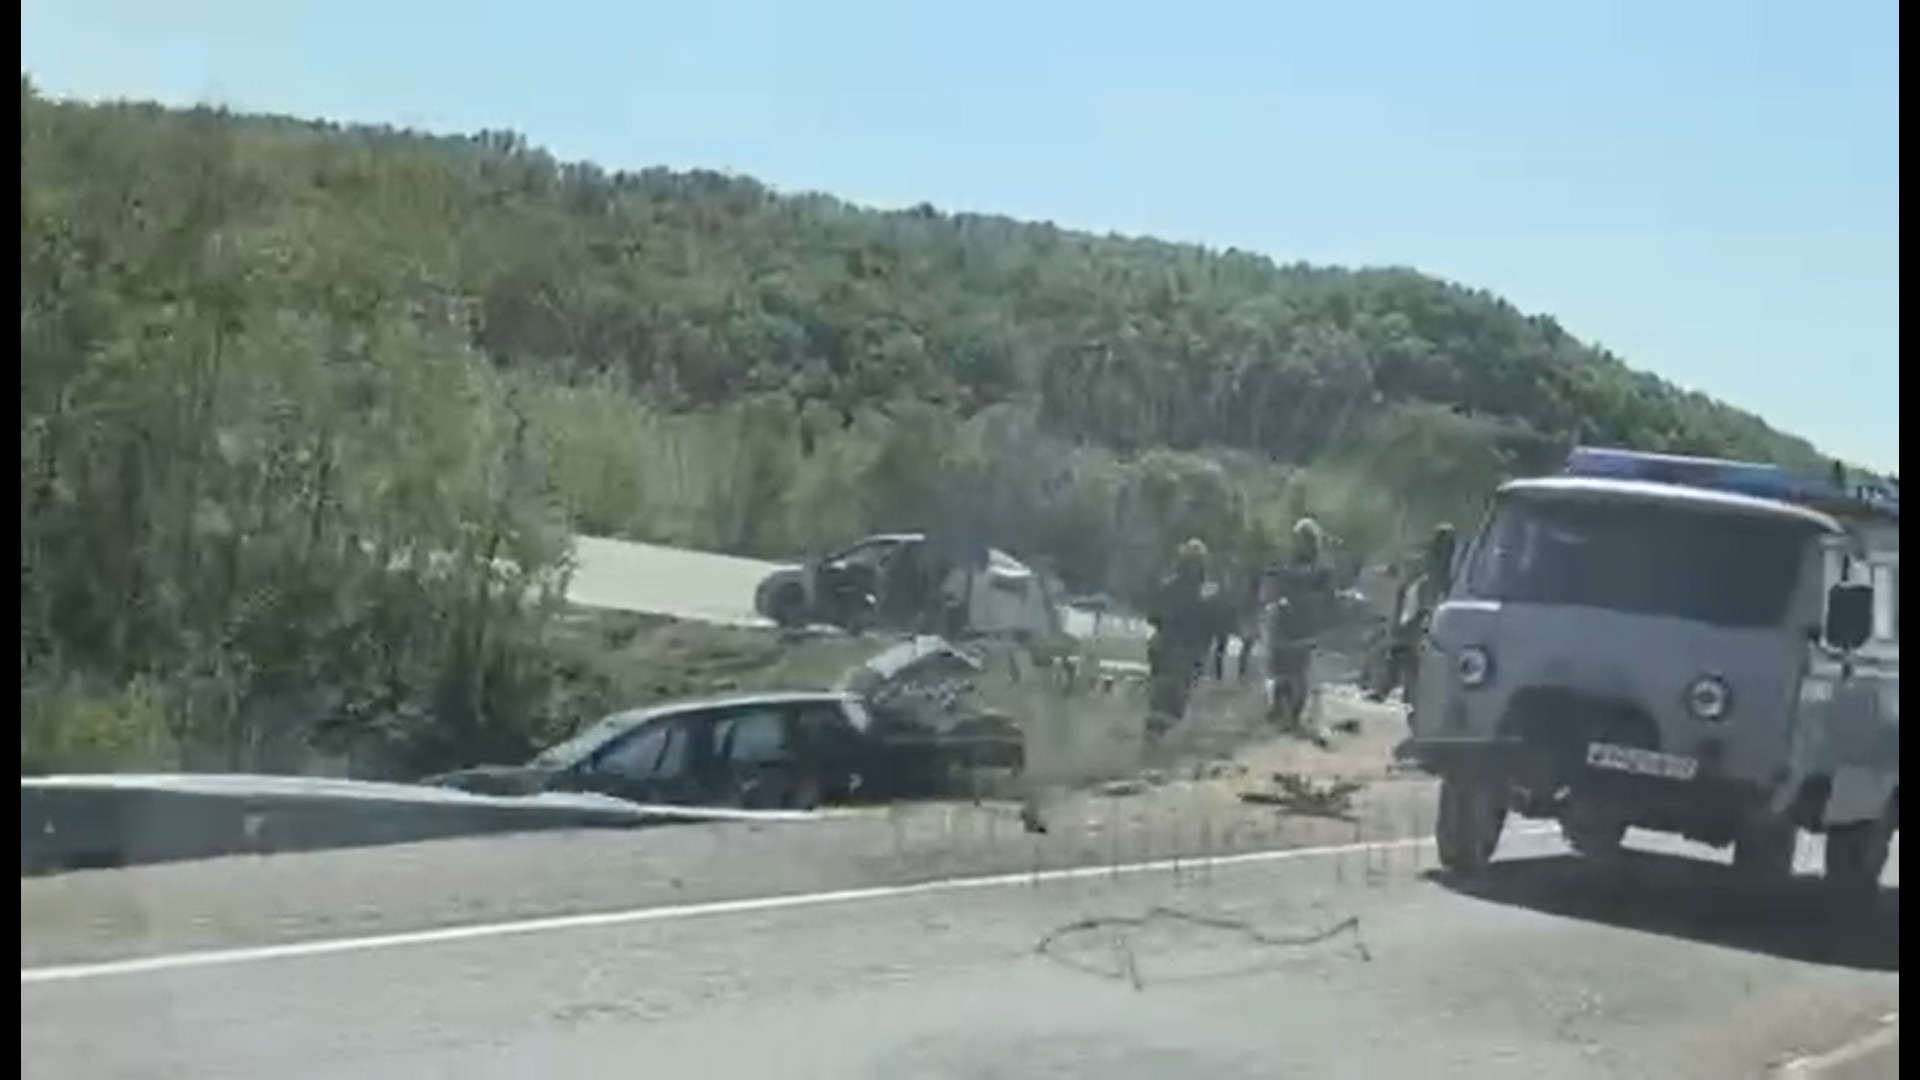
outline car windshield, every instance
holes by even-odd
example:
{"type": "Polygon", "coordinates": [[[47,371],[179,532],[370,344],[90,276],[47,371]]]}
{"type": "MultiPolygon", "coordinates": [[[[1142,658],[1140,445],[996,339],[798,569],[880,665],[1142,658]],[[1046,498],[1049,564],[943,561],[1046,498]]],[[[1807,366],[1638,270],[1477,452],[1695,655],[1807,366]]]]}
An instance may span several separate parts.
{"type": "Polygon", "coordinates": [[[1474,554],[1465,588],[1471,596],[1485,599],[1576,606],[1687,619],[1727,627],[1776,626],[1784,616],[1805,564],[1806,543],[1817,527],[1797,519],[1666,504],[1508,498],[1488,526],[1474,554]]]}
{"type": "Polygon", "coordinates": [[[586,758],[613,738],[632,729],[641,718],[641,714],[633,712],[622,712],[604,718],[586,726],[568,738],[542,751],[529,762],[533,767],[558,769],[568,767],[586,758]]]}
{"type": "Polygon", "coordinates": [[[885,556],[899,546],[897,542],[887,539],[868,539],[829,555],[825,561],[829,563],[842,563],[858,565],[874,565],[881,561],[885,556]]]}

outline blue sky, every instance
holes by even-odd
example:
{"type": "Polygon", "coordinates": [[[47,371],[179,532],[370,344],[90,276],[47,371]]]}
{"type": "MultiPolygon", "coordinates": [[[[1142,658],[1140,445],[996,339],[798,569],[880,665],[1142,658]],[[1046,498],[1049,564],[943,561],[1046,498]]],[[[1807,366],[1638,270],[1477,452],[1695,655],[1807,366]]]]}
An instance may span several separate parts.
{"type": "Polygon", "coordinates": [[[909,0],[552,0],[516,4],[476,0],[23,0],[21,66],[52,94],[138,97],[449,129],[512,128],[560,154],[618,167],[704,165],[883,205],[920,203],[1260,250],[1282,259],[1413,266],[1498,292],[1668,378],[1742,405],[1855,461],[1898,465],[1898,0],[1638,0],[1549,3],[1538,0],[1348,0],[1344,3],[1234,0],[913,3],[909,0]]]}

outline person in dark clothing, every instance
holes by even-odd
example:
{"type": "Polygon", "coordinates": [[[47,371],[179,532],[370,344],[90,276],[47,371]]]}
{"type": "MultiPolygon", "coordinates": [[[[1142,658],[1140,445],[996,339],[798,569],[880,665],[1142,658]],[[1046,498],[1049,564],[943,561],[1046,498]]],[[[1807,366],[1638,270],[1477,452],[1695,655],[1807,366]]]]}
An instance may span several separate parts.
{"type": "Polygon", "coordinates": [[[1330,629],[1338,603],[1332,575],[1324,560],[1324,535],[1314,520],[1304,517],[1293,528],[1293,548],[1288,562],[1274,571],[1264,627],[1269,681],[1270,719],[1292,728],[1300,723],[1312,687],[1308,686],[1315,640],[1330,629]]]}
{"type": "Polygon", "coordinates": [[[1237,599],[1235,614],[1237,633],[1241,646],[1237,678],[1241,683],[1256,674],[1254,659],[1261,646],[1266,606],[1270,584],[1271,572],[1263,571],[1248,575],[1241,594],[1237,599]]]}
{"type": "Polygon", "coordinates": [[[1424,573],[1423,608],[1429,612],[1447,595],[1451,588],[1457,547],[1455,532],[1451,524],[1443,523],[1436,527],[1430,538],[1425,558],[1424,573]]]}
{"type": "Polygon", "coordinates": [[[1238,646],[1235,680],[1245,676],[1249,649],[1243,609],[1235,603],[1236,592],[1231,584],[1233,578],[1229,577],[1226,583],[1217,583],[1212,593],[1212,635],[1208,648],[1208,665],[1215,681],[1227,681],[1227,659],[1237,642],[1238,646]]]}
{"type": "Polygon", "coordinates": [[[1203,671],[1216,633],[1216,590],[1208,578],[1208,551],[1202,540],[1190,539],[1179,547],[1169,574],[1160,582],[1147,615],[1154,634],[1149,643],[1149,698],[1148,734],[1155,739],[1180,721],[1185,715],[1195,681],[1203,671]]]}
{"type": "Polygon", "coordinates": [[[1398,686],[1404,700],[1410,704],[1417,678],[1418,646],[1434,611],[1450,592],[1456,551],[1455,531],[1450,524],[1442,523],[1433,530],[1422,561],[1421,576],[1411,590],[1413,611],[1404,613],[1394,629],[1393,654],[1393,673],[1388,686],[1398,686]]]}
{"type": "Polygon", "coordinates": [[[887,556],[880,569],[879,608],[884,623],[890,627],[919,630],[925,625],[930,591],[926,563],[927,553],[923,544],[909,543],[899,545],[887,556]]]}

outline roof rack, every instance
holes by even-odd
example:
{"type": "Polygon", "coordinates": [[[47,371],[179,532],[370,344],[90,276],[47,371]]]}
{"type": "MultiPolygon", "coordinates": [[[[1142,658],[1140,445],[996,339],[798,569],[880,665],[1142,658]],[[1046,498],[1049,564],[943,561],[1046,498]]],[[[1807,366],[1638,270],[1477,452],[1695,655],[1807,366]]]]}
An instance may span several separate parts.
{"type": "Polygon", "coordinates": [[[1805,506],[1843,517],[1872,517],[1899,520],[1899,488],[1897,478],[1850,477],[1843,464],[1835,462],[1827,478],[1802,477],[1772,464],[1643,452],[1612,448],[1574,446],[1564,468],[1564,475],[1644,481],[1711,490],[1805,506]]]}

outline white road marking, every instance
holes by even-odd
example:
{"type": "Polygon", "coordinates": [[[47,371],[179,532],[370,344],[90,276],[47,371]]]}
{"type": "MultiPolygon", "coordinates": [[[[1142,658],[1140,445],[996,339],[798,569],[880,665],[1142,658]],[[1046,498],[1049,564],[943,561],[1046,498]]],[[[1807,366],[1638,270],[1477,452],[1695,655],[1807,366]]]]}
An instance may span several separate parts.
{"type": "Polygon", "coordinates": [[[1847,1065],[1899,1044],[1899,1015],[1897,1011],[1880,1017],[1873,1031],[1823,1053],[1796,1058],[1781,1066],[1777,1075],[1785,1080],[1806,1080],[1847,1065]]]}
{"type": "MultiPolygon", "coordinates": [[[[943,879],[913,884],[789,894],[439,928],[371,936],[176,953],[126,959],[20,969],[22,986],[251,964],[497,938],[847,904],[946,892],[1023,886],[1177,870],[1202,864],[1217,868],[1270,863],[1430,845],[1428,838],[1401,839],[1261,851],[1210,857],[1194,856],[1115,865],[1100,865],[943,879]]],[[[1528,824],[1506,830],[1509,837],[1557,835],[1557,827],[1528,824]]]]}

